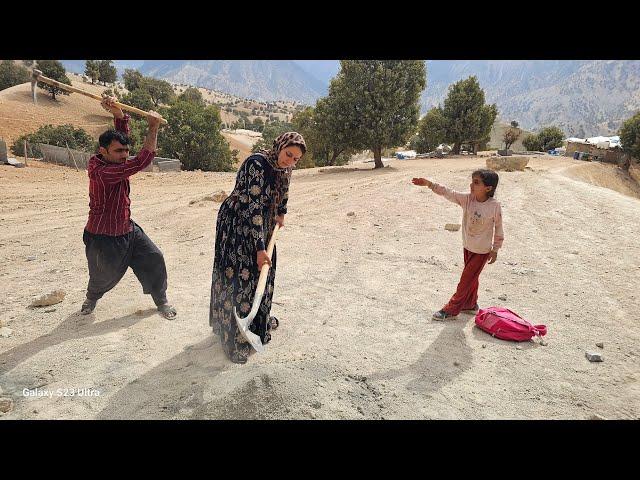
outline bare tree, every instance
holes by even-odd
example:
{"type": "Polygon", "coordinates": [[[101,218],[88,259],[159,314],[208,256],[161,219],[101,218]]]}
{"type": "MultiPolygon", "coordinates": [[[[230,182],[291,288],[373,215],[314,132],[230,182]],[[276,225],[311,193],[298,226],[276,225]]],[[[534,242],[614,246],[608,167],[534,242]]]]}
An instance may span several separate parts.
{"type": "Polygon", "coordinates": [[[509,150],[509,149],[518,139],[522,135],[522,131],[516,128],[510,128],[505,131],[503,137],[503,141],[505,144],[505,150],[509,150]]]}

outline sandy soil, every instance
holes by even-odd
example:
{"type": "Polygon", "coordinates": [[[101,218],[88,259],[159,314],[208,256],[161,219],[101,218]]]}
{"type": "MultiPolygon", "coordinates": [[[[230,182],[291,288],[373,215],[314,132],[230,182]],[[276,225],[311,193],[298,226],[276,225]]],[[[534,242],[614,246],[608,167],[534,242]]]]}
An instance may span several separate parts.
{"type": "Polygon", "coordinates": [[[471,171],[485,163],[481,158],[390,160],[388,168],[373,171],[369,162],[338,168],[302,170],[294,172],[286,225],[278,240],[279,261],[273,312],[282,321],[264,355],[253,355],[245,366],[229,363],[208,326],[208,308],[217,203],[198,200],[218,189],[232,190],[234,173],[141,173],[132,178],[132,214],[165,254],[169,273],[169,298],[178,308],[179,318],[172,322],[160,317],[130,271],[87,318],[78,315],[88,278],[81,236],[88,208],[86,172],[32,162],[27,169],[0,166],[0,319],[14,333],[0,340],[0,396],[13,399],[14,407],[3,419],[112,419],[116,418],[191,419],[247,418],[258,419],[584,419],[596,414],[612,419],[640,418],[640,330],[637,319],[640,276],[640,199],[569,177],[586,164],[572,159],[535,156],[525,172],[502,172],[498,193],[503,206],[506,240],[496,263],[485,268],[480,285],[480,306],[507,305],[533,322],[548,325],[547,346],[532,341],[519,344],[494,339],[475,327],[470,314],[442,324],[429,318],[454,292],[462,266],[461,233],[445,231],[444,224],[460,222],[460,208],[409,181],[414,176],[425,176],[460,190],[467,190],[471,171]],[[66,299],[52,307],[29,309],[32,299],[56,289],[66,290],[66,299]],[[603,363],[591,363],[584,357],[587,350],[603,353],[603,363]],[[51,393],[51,397],[24,396],[26,392],[51,393]]]}
{"type": "MultiPolygon", "coordinates": [[[[69,124],[85,129],[95,140],[105,130],[113,126],[113,117],[103,110],[99,102],[94,99],[75,93],[68,96],[58,94],[56,102],[43,89],[38,89],[37,104],[33,104],[31,94],[31,83],[25,83],[3,90],[0,94],[0,139],[6,140],[9,157],[16,157],[10,150],[14,141],[23,134],[34,132],[40,127],[47,124],[58,125],[69,124]]],[[[244,135],[223,132],[223,136],[229,143],[230,148],[239,150],[238,158],[240,162],[250,154],[252,146],[258,139],[244,135]]],[[[77,79],[77,75],[71,75],[72,85],[100,95],[107,87],[89,84],[77,79]]]]}
{"type": "Polygon", "coordinates": [[[261,137],[252,136],[239,133],[232,133],[229,131],[223,131],[222,134],[229,144],[229,149],[237,149],[239,153],[237,157],[240,163],[248,156],[251,154],[252,147],[259,141],[261,137]]]}
{"type": "MultiPolygon", "coordinates": [[[[35,132],[39,127],[48,124],[56,125],[71,124],[77,127],[81,127],[96,139],[106,129],[113,125],[113,117],[101,107],[97,100],[75,93],[68,95],[56,95],[55,102],[45,90],[37,88],[37,104],[32,104],[31,83],[25,83],[3,90],[0,94],[0,138],[5,139],[8,149],[18,137],[25,133],[35,132]]],[[[93,85],[72,79],[72,85],[100,95],[107,87],[93,85]]]]}

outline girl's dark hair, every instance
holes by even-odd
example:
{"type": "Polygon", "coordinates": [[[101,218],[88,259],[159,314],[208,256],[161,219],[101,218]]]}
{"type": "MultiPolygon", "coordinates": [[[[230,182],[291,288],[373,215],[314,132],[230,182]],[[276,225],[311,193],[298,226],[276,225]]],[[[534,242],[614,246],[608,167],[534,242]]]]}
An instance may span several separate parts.
{"type": "Polygon", "coordinates": [[[483,184],[486,186],[490,186],[493,188],[486,194],[490,197],[493,197],[499,181],[499,176],[495,171],[484,169],[480,169],[472,172],[472,177],[477,176],[481,179],[483,184]]]}

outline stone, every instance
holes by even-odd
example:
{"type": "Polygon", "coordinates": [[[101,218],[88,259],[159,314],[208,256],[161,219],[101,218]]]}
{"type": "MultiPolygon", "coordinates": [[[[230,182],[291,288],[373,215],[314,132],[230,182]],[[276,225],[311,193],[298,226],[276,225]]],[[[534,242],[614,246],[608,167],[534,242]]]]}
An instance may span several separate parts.
{"type": "Polygon", "coordinates": [[[34,261],[38,258],[35,256],[28,256],[26,260],[29,261],[34,261]]]}
{"type": "Polygon", "coordinates": [[[445,224],[445,230],[451,231],[454,232],[459,230],[461,226],[460,224],[453,224],[447,223],[449,224],[445,224]]]}
{"type": "Polygon", "coordinates": [[[589,418],[589,420],[607,420],[606,418],[598,414],[592,414],[589,418]]]}
{"type": "Polygon", "coordinates": [[[62,290],[56,290],[44,295],[32,302],[31,307],[37,307],[48,306],[56,304],[62,302],[65,297],[66,292],[62,290]]]}
{"type": "Polygon", "coordinates": [[[505,157],[491,156],[486,159],[486,165],[488,169],[495,170],[502,170],[510,172],[515,171],[524,171],[524,170],[528,163],[529,159],[528,157],[520,156],[511,156],[505,157]]]}
{"type": "Polygon", "coordinates": [[[45,313],[49,313],[54,312],[58,309],[55,308],[51,308],[53,309],[48,309],[44,310],[45,313]]]}
{"type": "Polygon", "coordinates": [[[523,350],[523,347],[521,345],[517,345],[519,346],[516,346],[516,350],[523,350]]]}
{"type": "Polygon", "coordinates": [[[213,201],[218,202],[223,202],[228,196],[228,194],[224,191],[220,190],[215,192],[211,195],[213,201]]]}
{"type": "Polygon", "coordinates": [[[486,344],[482,344],[482,348],[486,348],[486,344]]]}
{"type": "Polygon", "coordinates": [[[8,413],[9,411],[13,409],[13,400],[9,398],[0,398],[0,412],[4,413],[8,413]]]}
{"type": "Polygon", "coordinates": [[[594,352],[586,352],[586,358],[591,362],[603,362],[603,357],[600,353],[594,352]]]}
{"type": "Polygon", "coordinates": [[[0,337],[7,338],[9,338],[12,334],[13,330],[7,327],[4,327],[0,328],[0,337]]]}
{"type": "Polygon", "coordinates": [[[599,343],[594,344],[598,347],[602,349],[604,348],[604,343],[602,342],[597,342],[599,343]]]}
{"type": "Polygon", "coordinates": [[[504,301],[508,300],[507,299],[506,295],[500,295],[499,297],[498,295],[498,299],[504,301]]]}
{"type": "Polygon", "coordinates": [[[321,407],[321,403],[318,401],[316,401],[312,403],[311,406],[316,409],[320,409],[321,407]]]}
{"type": "Polygon", "coordinates": [[[347,215],[348,216],[355,216],[355,212],[351,211],[352,212],[348,212],[347,215]]]}
{"type": "Polygon", "coordinates": [[[548,344],[545,340],[541,339],[540,341],[540,345],[545,346],[549,345],[548,344]]]}
{"type": "Polygon", "coordinates": [[[454,360],[453,365],[457,367],[458,366],[460,366],[460,363],[456,361],[455,362],[454,360]]]}

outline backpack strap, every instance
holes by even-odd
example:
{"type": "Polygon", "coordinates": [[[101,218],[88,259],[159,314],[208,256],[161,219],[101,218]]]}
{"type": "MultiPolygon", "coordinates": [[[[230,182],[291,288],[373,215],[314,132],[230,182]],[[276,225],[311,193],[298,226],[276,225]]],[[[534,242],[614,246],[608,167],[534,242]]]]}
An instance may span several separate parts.
{"type": "Polygon", "coordinates": [[[540,337],[546,335],[547,331],[547,327],[544,325],[535,325],[534,328],[536,330],[536,334],[540,337]]]}

